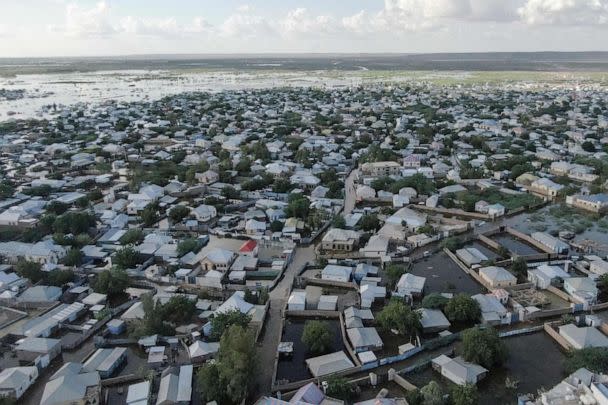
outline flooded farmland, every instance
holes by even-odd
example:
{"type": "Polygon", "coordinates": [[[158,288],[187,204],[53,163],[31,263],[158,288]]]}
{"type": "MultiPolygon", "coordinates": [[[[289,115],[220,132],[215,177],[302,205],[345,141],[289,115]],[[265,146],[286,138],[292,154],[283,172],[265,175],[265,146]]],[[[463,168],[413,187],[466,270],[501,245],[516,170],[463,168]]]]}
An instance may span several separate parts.
{"type": "Polygon", "coordinates": [[[441,293],[445,292],[450,293],[463,292],[472,295],[485,292],[485,289],[472,278],[463,271],[443,252],[439,252],[426,259],[417,262],[412,266],[411,273],[417,276],[426,277],[425,292],[427,295],[434,292],[441,293]]]}

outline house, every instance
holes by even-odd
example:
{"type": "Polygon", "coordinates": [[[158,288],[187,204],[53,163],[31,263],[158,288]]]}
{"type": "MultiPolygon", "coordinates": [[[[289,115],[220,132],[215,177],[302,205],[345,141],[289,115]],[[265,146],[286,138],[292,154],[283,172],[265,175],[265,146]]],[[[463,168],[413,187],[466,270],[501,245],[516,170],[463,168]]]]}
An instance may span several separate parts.
{"type": "Polygon", "coordinates": [[[492,294],[478,294],[471,297],[473,299],[478,302],[481,310],[481,320],[483,324],[496,325],[501,324],[507,315],[508,312],[498,297],[492,294]]]}
{"type": "Polygon", "coordinates": [[[192,398],[192,389],[193,365],[184,365],[177,367],[170,367],[162,372],[160,382],[156,405],[166,405],[189,404],[192,398]]]}
{"type": "Polygon", "coordinates": [[[347,329],[347,335],[356,353],[379,350],[383,349],[383,342],[379,335],[374,327],[363,327],[359,328],[351,328],[347,329]]]}
{"type": "Polygon", "coordinates": [[[288,311],[304,311],[306,308],[306,291],[293,291],[289,297],[288,302],[288,311]]]}
{"type": "Polygon", "coordinates": [[[531,183],[529,187],[531,191],[551,199],[557,197],[560,192],[564,189],[564,186],[556,183],[547,178],[539,178],[531,183]]]}
{"type": "Polygon", "coordinates": [[[361,172],[365,175],[377,177],[395,175],[400,174],[402,168],[400,164],[396,162],[392,161],[386,161],[384,162],[377,162],[365,163],[361,165],[361,172]]]}
{"type": "Polygon", "coordinates": [[[322,295],[319,297],[319,301],[317,306],[317,310],[330,311],[335,311],[337,306],[338,300],[338,296],[336,295],[322,295]]]}
{"type": "Polygon", "coordinates": [[[37,379],[39,374],[37,367],[13,367],[5,369],[0,372],[0,397],[8,397],[16,400],[20,399],[25,392],[37,379]]]}
{"type": "Polygon", "coordinates": [[[449,321],[441,311],[442,310],[434,309],[422,308],[417,311],[420,315],[420,320],[422,327],[424,333],[435,333],[443,331],[448,329],[452,325],[449,321]]]}
{"type": "Polygon", "coordinates": [[[150,397],[151,391],[151,386],[150,381],[145,381],[138,383],[129,385],[127,392],[126,405],[147,405],[150,397]]]}
{"type": "Polygon", "coordinates": [[[566,204],[578,208],[592,212],[599,213],[603,213],[608,211],[608,195],[604,194],[594,194],[592,195],[575,195],[566,197],[566,204]]]}
{"type": "Polygon", "coordinates": [[[61,353],[61,341],[58,339],[32,337],[28,337],[17,342],[17,344],[14,349],[18,359],[25,362],[32,362],[39,357],[44,357],[47,364],[61,353]]]}
{"type": "Polygon", "coordinates": [[[386,295],[386,287],[377,285],[377,282],[367,282],[365,277],[361,283],[359,291],[361,299],[361,308],[370,308],[376,300],[381,300],[385,299],[386,295]]]}
{"type": "Polygon", "coordinates": [[[49,302],[58,301],[62,294],[62,289],[58,287],[52,286],[37,285],[27,289],[18,297],[18,301],[23,302],[27,302],[31,303],[36,302],[49,302]]]}
{"type": "Polygon", "coordinates": [[[534,284],[536,288],[545,289],[552,285],[563,285],[563,281],[568,278],[570,278],[570,275],[560,267],[546,264],[542,264],[536,268],[528,271],[528,281],[534,284]]]}
{"type": "Polygon", "coordinates": [[[409,230],[414,231],[421,227],[425,225],[427,221],[427,217],[425,214],[419,213],[407,207],[403,207],[386,219],[386,223],[401,225],[405,225],[409,230]]]}
{"type": "Polygon", "coordinates": [[[535,232],[531,234],[532,239],[533,239],[544,246],[552,252],[559,254],[567,254],[569,250],[569,245],[566,243],[546,233],[542,232],[535,232]]]}
{"type": "Polygon", "coordinates": [[[469,267],[474,265],[479,264],[488,260],[488,257],[486,256],[480,251],[476,248],[472,248],[464,248],[456,250],[456,254],[459,259],[465,264],[469,267]]]}
{"type": "Polygon", "coordinates": [[[487,266],[479,269],[479,274],[482,279],[492,288],[503,288],[516,285],[517,283],[517,278],[504,268],[495,266],[487,266]]]}
{"type": "Polygon", "coordinates": [[[316,378],[346,370],[355,366],[353,363],[343,351],[332,353],[312,358],[306,359],[306,364],[312,375],[316,378]]]}
{"type": "Polygon", "coordinates": [[[127,359],[127,348],[121,347],[117,347],[112,349],[99,348],[94,354],[89,357],[83,365],[83,370],[88,373],[97,372],[102,379],[111,377],[114,373],[127,359]]]}
{"type": "Polygon", "coordinates": [[[349,282],[353,271],[353,267],[344,266],[329,264],[322,270],[321,277],[324,280],[336,281],[341,282],[349,282]]]}
{"type": "Polygon", "coordinates": [[[351,252],[358,246],[360,236],[358,232],[356,231],[332,228],[325,235],[322,240],[322,249],[329,251],[342,251],[351,252]]]}
{"type": "Polygon", "coordinates": [[[229,250],[220,248],[216,248],[207,253],[207,254],[201,261],[201,267],[206,270],[215,270],[223,272],[227,272],[232,264],[236,258],[236,254],[229,250]]]}
{"type": "Polygon", "coordinates": [[[407,273],[402,275],[396,285],[396,290],[393,294],[402,297],[420,297],[423,292],[426,280],[426,278],[422,277],[416,276],[410,273],[407,273]]]}
{"type": "Polygon", "coordinates": [[[458,385],[476,384],[487,375],[488,370],[477,364],[466,362],[462,357],[451,358],[445,355],[441,355],[431,361],[433,369],[439,372],[443,376],[452,382],[458,385]]]}
{"type": "Polygon", "coordinates": [[[100,391],[100,378],[98,372],[82,372],[81,364],[75,363],[66,363],[51,377],[45,386],[40,405],[56,405],[75,404],[82,405],[99,403],[100,391]]]}
{"type": "Polygon", "coordinates": [[[592,326],[583,327],[579,327],[573,324],[566,324],[568,325],[559,326],[559,334],[575,349],[580,349],[592,347],[608,347],[608,337],[592,326]]]}
{"type": "Polygon", "coordinates": [[[199,362],[204,362],[215,356],[219,350],[220,345],[219,342],[204,342],[199,340],[195,340],[188,348],[189,356],[191,361],[194,363],[199,362]]]}
{"type": "Polygon", "coordinates": [[[211,184],[219,181],[219,174],[212,170],[208,170],[202,173],[196,173],[195,175],[195,179],[199,181],[200,183],[205,184],[211,184]]]}
{"type": "Polygon", "coordinates": [[[596,283],[593,279],[586,277],[571,277],[564,280],[564,290],[573,297],[583,303],[590,305],[594,304],[597,300],[598,290],[596,283]]]}
{"type": "Polygon", "coordinates": [[[505,207],[501,204],[500,203],[496,203],[487,206],[487,213],[490,217],[494,218],[502,216],[504,216],[506,211],[505,207]]]}

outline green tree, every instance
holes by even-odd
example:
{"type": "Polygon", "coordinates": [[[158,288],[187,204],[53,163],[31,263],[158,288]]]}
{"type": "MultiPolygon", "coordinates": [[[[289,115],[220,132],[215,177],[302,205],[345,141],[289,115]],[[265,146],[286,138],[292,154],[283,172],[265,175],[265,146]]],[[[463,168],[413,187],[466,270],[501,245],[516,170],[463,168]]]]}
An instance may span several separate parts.
{"type": "Polygon", "coordinates": [[[162,305],[162,310],[160,316],[167,321],[179,325],[190,321],[196,313],[196,301],[182,295],[177,295],[170,298],[166,303],[162,305]]]}
{"type": "Polygon", "coordinates": [[[46,206],[46,211],[50,213],[52,213],[56,215],[60,215],[64,213],[69,209],[68,205],[56,200],[51,202],[46,206]]]}
{"type": "Polygon", "coordinates": [[[376,318],[378,324],[383,330],[388,332],[392,331],[396,331],[401,335],[412,335],[421,328],[420,319],[420,315],[402,301],[397,299],[392,299],[381,311],[376,318]]]}
{"type": "Polygon", "coordinates": [[[127,230],[125,234],[120,238],[120,243],[123,245],[133,245],[141,243],[144,239],[144,234],[142,230],[137,228],[134,228],[127,230]]]}
{"type": "Polygon", "coordinates": [[[123,269],[127,269],[135,267],[139,262],[139,253],[131,246],[126,246],[116,252],[113,258],[113,262],[118,268],[123,269]]]}
{"type": "Polygon", "coordinates": [[[375,231],[380,227],[380,222],[376,214],[366,214],[360,219],[359,224],[360,229],[361,229],[366,232],[370,232],[375,231]]]}
{"type": "Polygon", "coordinates": [[[352,401],[357,395],[357,389],[350,384],[348,380],[343,377],[332,376],[327,379],[328,386],[327,387],[327,395],[332,398],[339,399],[348,402],[352,401]]]}
{"type": "Polygon", "coordinates": [[[283,230],[284,225],[281,221],[277,220],[273,220],[270,225],[270,228],[272,232],[279,232],[283,230]]]}
{"type": "Polygon", "coordinates": [[[419,390],[423,398],[423,405],[442,405],[444,402],[443,397],[443,393],[438,383],[434,381],[430,381],[430,382],[419,390]]]}
{"type": "Polygon", "coordinates": [[[327,322],[314,320],[312,321],[306,321],[301,340],[307,348],[310,353],[314,355],[320,355],[326,353],[331,349],[333,340],[333,334],[327,322]]]}
{"type": "Polygon", "coordinates": [[[516,276],[519,282],[523,282],[526,281],[528,268],[527,263],[525,259],[520,257],[520,258],[515,259],[512,264],[510,269],[512,273],[516,276]]]}
{"type": "Polygon", "coordinates": [[[443,249],[447,249],[451,251],[454,251],[459,249],[462,247],[463,243],[459,238],[455,237],[449,237],[445,239],[440,243],[440,247],[443,249]]]}
{"type": "Polygon", "coordinates": [[[256,347],[253,333],[249,330],[237,325],[233,325],[223,334],[220,343],[220,347],[215,363],[208,363],[199,370],[197,378],[204,401],[215,401],[222,404],[238,404],[246,398],[252,386],[256,370],[256,347]]]}
{"type": "Polygon", "coordinates": [[[570,374],[581,368],[586,368],[591,371],[597,373],[604,373],[608,372],[608,348],[602,347],[590,347],[579,350],[572,350],[567,353],[566,358],[564,362],[566,373],[570,374]]]}
{"type": "Polygon", "coordinates": [[[394,264],[390,264],[386,266],[385,270],[386,278],[387,276],[389,286],[391,289],[395,287],[396,283],[398,282],[402,275],[406,273],[406,267],[402,265],[394,264]]]}
{"type": "Polygon", "coordinates": [[[50,285],[61,287],[65,285],[65,284],[74,280],[75,276],[74,272],[71,270],[62,270],[56,269],[49,272],[46,276],[46,282],[50,285]]]}
{"type": "Polygon", "coordinates": [[[124,293],[129,284],[129,277],[125,270],[117,268],[113,268],[109,270],[105,270],[98,275],[93,285],[94,290],[99,293],[106,294],[110,296],[118,295],[124,293]]]}
{"type": "Polygon", "coordinates": [[[476,386],[472,384],[467,384],[463,386],[454,384],[450,390],[450,397],[452,405],[474,405],[478,403],[479,397],[476,386]]]}
{"type": "Polygon", "coordinates": [[[287,208],[286,206],[285,212],[288,217],[294,217],[302,219],[306,219],[309,213],[310,209],[310,201],[305,197],[300,194],[298,194],[293,197],[291,195],[287,208]]]}
{"type": "Polygon", "coordinates": [[[150,226],[154,225],[158,221],[160,217],[158,212],[159,208],[158,203],[153,203],[148,205],[141,211],[140,215],[141,219],[145,226],[150,226]]]}
{"type": "Polygon", "coordinates": [[[83,254],[79,249],[73,248],[68,251],[66,255],[63,259],[63,263],[67,266],[78,266],[82,264],[83,254]]]}
{"type": "Polygon", "coordinates": [[[41,269],[40,263],[29,261],[23,260],[19,260],[16,265],[15,268],[16,273],[20,276],[29,279],[32,283],[36,283],[40,281],[44,278],[44,273],[41,269]]]}
{"type": "Polygon", "coordinates": [[[245,328],[249,325],[251,318],[250,316],[241,312],[237,310],[233,310],[217,314],[211,319],[211,330],[210,339],[215,341],[219,340],[225,331],[232,326],[235,325],[245,328]]]}
{"type": "Polygon", "coordinates": [[[179,242],[177,248],[177,253],[180,257],[190,252],[192,252],[196,253],[201,248],[201,244],[198,239],[191,238],[187,238],[179,242]]]}
{"type": "Polygon", "coordinates": [[[458,322],[465,323],[478,321],[481,315],[481,310],[478,302],[473,299],[468,295],[463,293],[457,295],[448,302],[444,311],[447,318],[452,322],[458,322]]]}
{"type": "Polygon", "coordinates": [[[190,208],[186,206],[182,205],[175,205],[169,212],[169,217],[173,222],[174,223],[179,223],[190,214],[190,208]]]}
{"type": "Polygon", "coordinates": [[[421,303],[423,308],[434,309],[440,309],[440,310],[444,309],[447,304],[450,300],[448,298],[438,293],[432,293],[426,296],[425,296],[421,303]]]}
{"type": "Polygon", "coordinates": [[[343,216],[341,215],[337,215],[333,218],[332,222],[332,226],[335,228],[344,229],[346,228],[346,222],[343,216]]]}
{"type": "Polygon", "coordinates": [[[475,327],[464,331],[462,335],[462,355],[466,361],[478,364],[488,369],[493,367],[502,365],[508,355],[508,351],[506,345],[501,341],[497,331],[493,328],[483,328],[475,327]]]}

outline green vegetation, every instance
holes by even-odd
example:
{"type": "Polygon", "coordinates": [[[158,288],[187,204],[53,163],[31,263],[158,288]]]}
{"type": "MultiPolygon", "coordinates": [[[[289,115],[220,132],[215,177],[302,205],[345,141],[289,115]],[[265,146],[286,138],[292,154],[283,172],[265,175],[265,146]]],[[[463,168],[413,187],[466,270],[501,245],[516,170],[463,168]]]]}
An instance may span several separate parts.
{"type": "Polygon", "coordinates": [[[310,321],[306,321],[301,340],[307,348],[308,352],[314,355],[321,355],[330,351],[332,346],[333,338],[333,334],[327,322],[314,320],[310,321]]]}
{"type": "Polygon", "coordinates": [[[129,285],[129,277],[126,271],[119,268],[113,268],[109,270],[105,270],[99,274],[93,284],[93,288],[96,292],[109,295],[107,296],[116,296],[122,294],[129,285]]]}
{"type": "Polygon", "coordinates": [[[288,205],[285,210],[286,215],[289,217],[293,217],[305,220],[310,212],[310,201],[304,195],[300,194],[291,194],[288,201],[288,205]]]}
{"type": "Polygon", "coordinates": [[[440,310],[444,309],[447,304],[450,300],[448,298],[438,293],[431,293],[423,298],[421,304],[423,308],[434,309],[440,309],[440,310]]]}
{"type": "Polygon", "coordinates": [[[127,230],[125,234],[120,238],[120,243],[123,245],[135,245],[141,243],[144,239],[144,234],[142,230],[138,228],[134,228],[127,230]]]}
{"type": "Polygon", "coordinates": [[[430,381],[429,383],[420,389],[420,392],[423,400],[422,405],[441,405],[444,403],[443,392],[441,388],[438,383],[434,381],[430,381]]]}
{"type": "Polygon", "coordinates": [[[434,192],[436,188],[433,181],[420,173],[413,175],[413,176],[396,180],[389,177],[382,177],[375,180],[371,183],[371,187],[377,191],[382,190],[389,191],[394,194],[397,194],[402,188],[409,187],[413,188],[421,195],[428,195],[434,192]]]}
{"type": "Polygon", "coordinates": [[[451,322],[468,323],[474,323],[478,321],[481,315],[481,310],[479,304],[467,294],[462,293],[457,295],[448,302],[444,311],[446,316],[451,322]]]}
{"type": "Polygon", "coordinates": [[[206,364],[198,371],[197,378],[203,401],[215,401],[219,404],[239,404],[246,398],[252,387],[256,370],[256,349],[254,336],[252,332],[237,325],[233,325],[223,334],[220,343],[220,348],[215,362],[206,364]]]}
{"type": "Polygon", "coordinates": [[[454,384],[450,389],[450,400],[453,405],[474,405],[478,403],[479,399],[479,395],[477,391],[477,387],[472,384],[468,384],[463,386],[454,384]]]}
{"type": "Polygon", "coordinates": [[[190,208],[186,206],[182,205],[177,205],[170,210],[168,215],[171,220],[175,223],[179,223],[190,214],[190,208]]]}
{"type": "Polygon", "coordinates": [[[68,251],[66,255],[63,259],[63,263],[67,266],[78,266],[82,264],[83,254],[79,249],[78,249],[73,248],[68,251]]]}
{"type": "Polygon", "coordinates": [[[180,257],[190,252],[196,253],[200,250],[202,246],[199,240],[194,238],[189,238],[183,240],[178,243],[177,249],[177,253],[180,257]]]}
{"type": "Polygon", "coordinates": [[[154,301],[152,294],[144,294],[141,299],[144,315],[143,319],[135,322],[130,326],[130,335],[137,338],[157,334],[164,336],[170,336],[175,334],[174,325],[182,324],[191,321],[196,311],[196,302],[184,296],[179,295],[171,297],[164,305],[160,300],[154,301]]]}
{"type": "Polygon", "coordinates": [[[511,273],[515,275],[520,283],[526,281],[528,268],[527,263],[525,259],[520,257],[514,260],[510,268],[511,273]]]}
{"type": "Polygon", "coordinates": [[[348,380],[343,377],[331,376],[327,379],[328,386],[327,387],[327,396],[345,401],[350,402],[357,397],[358,393],[357,388],[350,384],[348,380]]]}
{"type": "Polygon", "coordinates": [[[367,214],[362,216],[358,224],[358,227],[362,230],[366,232],[370,232],[377,231],[380,227],[380,222],[376,214],[367,214]]]}
{"type": "Polygon", "coordinates": [[[475,212],[475,204],[479,201],[485,201],[491,204],[501,203],[507,210],[513,210],[521,208],[525,208],[536,205],[542,202],[541,199],[531,194],[526,193],[518,194],[506,194],[501,192],[496,188],[492,187],[484,190],[469,190],[465,192],[457,193],[454,199],[462,202],[455,205],[466,211],[471,212],[475,212]]]}
{"type": "Polygon", "coordinates": [[[395,331],[401,335],[407,335],[412,336],[416,331],[421,329],[420,319],[420,315],[402,301],[397,299],[392,299],[375,318],[379,326],[386,332],[395,331]]]}
{"type": "Polygon", "coordinates": [[[608,348],[602,347],[592,347],[579,350],[572,350],[568,352],[564,363],[566,371],[566,373],[570,374],[581,368],[586,368],[595,373],[604,373],[608,372],[608,348]]]}
{"type": "Polygon", "coordinates": [[[122,269],[128,269],[136,267],[140,262],[140,257],[138,252],[131,246],[126,246],[116,251],[113,257],[113,263],[117,268],[122,269]]]}
{"type": "Polygon", "coordinates": [[[251,320],[250,316],[241,312],[237,310],[229,311],[220,314],[216,314],[211,321],[211,330],[210,339],[215,341],[219,340],[225,331],[232,326],[235,325],[239,326],[243,328],[247,328],[251,320]]]}
{"type": "Polygon", "coordinates": [[[505,344],[501,340],[496,330],[490,327],[483,329],[476,327],[464,331],[462,335],[462,353],[463,357],[466,361],[478,364],[488,369],[502,365],[508,356],[508,350],[505,344]]]}
{"type": "Polygon", "coordinates": [[[403,265],[394,264],[390,264],[385,267],[385,272],[388,282],[389,288],[394,288],[397,283],[402,275],[406,273],[406,267],[403,265]]]}

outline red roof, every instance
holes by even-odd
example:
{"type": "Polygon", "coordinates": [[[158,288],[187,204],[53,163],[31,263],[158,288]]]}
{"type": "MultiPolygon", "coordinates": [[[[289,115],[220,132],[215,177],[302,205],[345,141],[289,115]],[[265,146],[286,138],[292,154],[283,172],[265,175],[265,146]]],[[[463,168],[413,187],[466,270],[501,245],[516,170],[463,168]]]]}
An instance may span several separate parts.
{"type": "Polygon", "coordinates": [[[239,251],[242,252],[252,252],[257,246],[257,242],[254,240],[248,240],[248,241],[244,243],[241,247],[239,251]]]}

